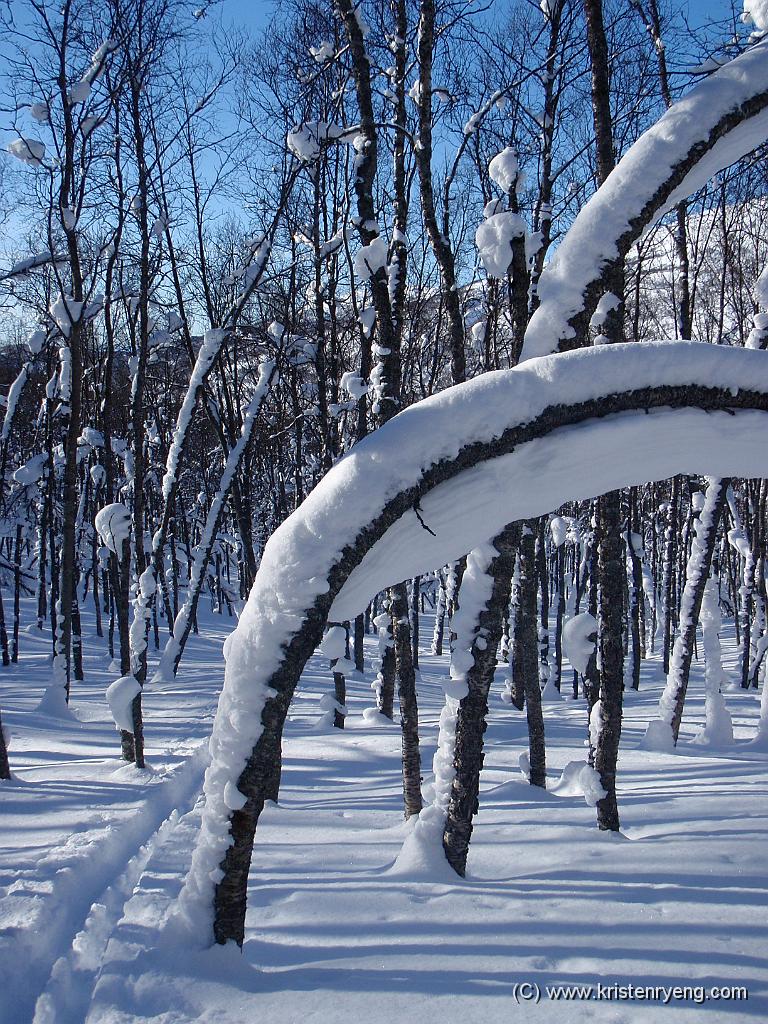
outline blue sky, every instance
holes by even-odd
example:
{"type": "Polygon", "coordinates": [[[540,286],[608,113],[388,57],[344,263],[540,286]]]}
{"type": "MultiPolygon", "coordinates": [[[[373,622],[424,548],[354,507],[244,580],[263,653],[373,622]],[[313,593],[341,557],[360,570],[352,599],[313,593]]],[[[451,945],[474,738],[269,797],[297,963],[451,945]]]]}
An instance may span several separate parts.
{"type": "MultiPolygon", "coordinates": [[[[219,9],[224,16],[253,28],[262,27],[280,5],[280,0],[219,0],[219,9]]],[[[711,17],[721,17],[731,10],[731,0],[681,0],[680,6],[687,11],[689,19],[693,22],[704,21],[711,17]]],[[[734,0],[737,10],[741,9],[741,0],[734,0]]],[[[501,5],[508,0],[495,0],[495,3],[501,5]]],[[[329,7],[333,0],[328,0],[329,7]]]]}
{"type": "MultiPolygon", "coordinates": [[[[279,6],[279,0],[223,0],[221,10],[226,17],[252,28],[258,28],[264,25],[279,6]]],[[[686,11],[688,19],[693,25],[715,18],[721,18],[729,13],[732,7],[730,0],[688,0],[680,5],[686,11]]],[[[742,9],[739,0],[735,0],[737,10],[742,9]]],[[[498,4],[505,0],[496,0],[498,4]]]]}

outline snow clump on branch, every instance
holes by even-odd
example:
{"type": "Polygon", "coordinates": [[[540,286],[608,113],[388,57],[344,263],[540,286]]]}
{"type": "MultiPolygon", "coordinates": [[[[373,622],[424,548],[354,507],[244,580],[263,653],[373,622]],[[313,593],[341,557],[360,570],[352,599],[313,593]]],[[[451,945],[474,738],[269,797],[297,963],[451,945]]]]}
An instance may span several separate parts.
{"type": "Polygon", "coordinates": [[[768,0],[744,0],[744,8],[742,16],[742,21],[746,23],[753,23],[758,32],[768,32],[768,0]]]}
{"type": "Polygon", "coordinates": [[[488,276],[501,279],[505,277],[512,260],[512,243],[514,239],[525,236],[526,228],[524,220],[517,213],[507,212],[493,213],[482,222],[477,229],[475,239],[481,260],[488,276]]]}
{"type": "Polygon", "coordinates": [[[491,159],[488,168],[489,176],[499,187],[504,193],[508,193],[517,183],[519,175],[519,165],[516,150],[512,147],[507,147],[491,159]]]}
{"type": "Polygon", "coordinates": [[[122,544],[130,538],[131,522],[130,512],[124,504],[118,502],[110,504],[104,507],[96,514],[95,525],[97,532],[105,547],[119,556],[122,552],[122,544]]]}
{"type": "Polygon", "coordinates": [[[302,123],[286,136],[286,142],[289,149],[302,163],[311,163],[319,157],[322,149],[321,144],[341,139],[349,133],[341,126],[323,121],[302,123]]]}
{"type": "Polygon", "coordinates": [[[572,666],[580,675],[585,675],[589,661],[595,649],[595,638],[597,634],[597,622],[594,616],[589,613],[581,613],[568,620],[563,627],[563,644],[566,655],[572,666]]]}
{"type": "Polygon", "coordinates": [[[367,281],[380,270],[386,267],[388,250],[386,239],[380,235],[376,235],[369,244],[362,247],[355,255],[353,262],[355,275],[360,283],[367,281]]]}
{"type": "Polygon", "coordinates": [[[32,138],[26,138],[22,137],[12,141],[7,148],[7,152],[29,166],[37,167],[41,165],[45,155],[45,144],[39,140],[32,138]]]}
{"type": "Polygon", "coordinates": [[[335,56],[335,51],[333,45],[327,40],[322,40],[318,46],[310,46],[310,52],[315,61],[320,64],[324,64],[335,56]]]}
{"type": "Polygon", "coordinates": [[[132,674],[120,678],[111,684],[106,691],[106,696],[117,731],[123,730],[133,734],[134,728],[132,710],[132,703],[134,699],[141,691],[141,687],[132,674]]]}

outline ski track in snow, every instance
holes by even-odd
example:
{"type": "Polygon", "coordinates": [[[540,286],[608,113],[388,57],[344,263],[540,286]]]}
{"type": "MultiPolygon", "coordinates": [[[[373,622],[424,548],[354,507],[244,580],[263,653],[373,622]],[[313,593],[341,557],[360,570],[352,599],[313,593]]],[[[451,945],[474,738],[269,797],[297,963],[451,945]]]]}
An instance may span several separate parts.
{"type": "Polygon", "coordinates": [[[92,878],[89,863],[70,878],[79,891],[76,900],[70,899],[66,914],[62,905],[61,926],[49,934],[47,945],[56,958],[43,990],[36,1001],[33,1024],[76,1024],[85,1019],[91,996],[111,934],[123,914],[125,906],[151,857],[161,849],[180,820],[180,816],[195,799],[202,785],[203,772],[207,763],[207,744],[203,744],[162,786],[135,821],[112,834],[113,842],[101,841],[95,854],[99,862],[99,869],[92,878]],[[105,879],[111,879],[91,902],[83,920],[79,911],[105,879]]]}
{"type": "MultiPolygon", "coordinates": [[[[108,939],[147,861],[198,798],[208,760],[207,737],[215,708],[216,677],[191,700],[192,725],[176,707],[185,676],[160,688],[148,687],[145,702],[148,720],[159,711],[162,721],[147,722],[149,770],[141,772],[119,760],[119,738],[108,711],[104,689],[115,675],[103,666],[110,661],[100,640],[95,653],[86,640],[85,683],[73,681],[74,717],[58,719],[32,711],[50,670],[50,660],[38,651],[50,641],[36,632],[22,636],[20,665],[2,680],[13,687],[4,691],[4,720],[12,735],[11,756],[14,781],[3,786],[5,828],[19,828],[31,800],[37,802],[37,824],[53,813],[55,826],[25,842],[23,823],[19,830],[22,848],[13,852],[7,838],[0,865],[0,882],[10,881],[0,893],[0,1024],[82,1024],[108,939]],[[67,756],[70,750],[81,752],[80,742],[94,750],[89,758],[67,756]],[[156,749],[158,731],[165,747],[156,749]],[[24,692],[16,709],[12,698],[24,692]]],[[[222,659],[218,649],[210,661],[222,659]]],[[[201,646],[211,648],[210,638],[201,646]]],[[[92,626],[88,613],[83,621],[92,626]]]]}

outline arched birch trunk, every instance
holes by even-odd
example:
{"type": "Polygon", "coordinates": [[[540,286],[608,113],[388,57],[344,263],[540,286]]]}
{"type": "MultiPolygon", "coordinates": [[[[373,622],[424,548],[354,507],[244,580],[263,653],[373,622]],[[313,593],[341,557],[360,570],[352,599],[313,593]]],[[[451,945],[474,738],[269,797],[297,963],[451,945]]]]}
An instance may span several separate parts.
{"type": "Polygon", "coordinates": [[[768,456],[761,438],[768,423],[768,368],[763,353],[692,344],[614,345],[560,355],[481,377],[411,407],[353,448],[269,540],[248,604],[227,645],[226,677],[212,738],[213,763],[206,780],[207,801],[202,830],[180,906],[199,934],[205,934],[212,901],[215,908],[214,934],[218,942],[243,939],[246,887],[255,827],[272,785],[284,719],[303,666],[320,641],[326,620],[345,621],[365,607],[372,595],[399,580],[460,557],[490,531],[500,532],[505,521],[536,517],[566,500],[683,472],[760,476],[768,473],[768,456]]]}

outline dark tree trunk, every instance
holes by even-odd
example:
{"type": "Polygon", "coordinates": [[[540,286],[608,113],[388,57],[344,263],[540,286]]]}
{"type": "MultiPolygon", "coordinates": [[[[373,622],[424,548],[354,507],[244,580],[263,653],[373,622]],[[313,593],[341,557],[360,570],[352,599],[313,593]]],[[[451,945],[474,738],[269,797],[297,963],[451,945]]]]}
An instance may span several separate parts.
{"type": "Polygon", "coordinates": [[[1,588],[0,591],[0,652],[2,659],[2,664],[5,668],[11,663],[9,651],[9,646],[5,619],[4,606],[1,588]]]}
{"type": "Polygon", "coordinates": [[[415,675],[411,647],[411,636],[408,619],[408,600],[407,585],[403,582],[391,588],[391,609],[393,628],[395,661],[401,717],[403,790],[405,815],[406,819],[422,810],[421,780],[421,766],[418,730],[418,710],[416,694],[415,675]]]}
{"type": "Polygon", "coordinates": [[[421,576],[415,576],[412,582],[412,586],[410,608],[410,623],[413,669],[419,671],[419,645],[420,641],[419,604],[421,588],[421,576]]]}
{"type": "MultiPolygon", "coordinates": [[[[346,700],[346,691],[345,678],[343,673],[333,671],[334,689],[334,696],[337,703],[342,706],[345,706],[346,700]]],[[[333,719],[333,725],[335,728],[344,729],[345,716],[338,708],[334,708],[333,719]]]]}
{"type": "Polygon", "coordinates": [[[7,746],[1,718],[0,719],[0,780],[11,780],[11,775],[9,761],[8,757],[7,746]]]}
{"type": "Polygon", "coordinates": [[[444,577],[442,572],[440,572],[437,579],[438,585],[436,594],[435,615],[435,623],[431,651],[433,655],[442,655],[447,601],[446,589],[444,577]]]}
{"type": "MultiPolygon", "coordinates": [[[[129,598],[131,555],[130,541],[126,539],[123,544],[119,560],[116,554],[110,555],[110,566],[113,578],[113,586],[120,647],[120,668],[121,676],[130,675],[129,605],[129,598]]],[[[133,734],[126,730],[121,730],[121,747],[123,759],[129,762],[134,762],[136,758],[133,734]]]]}
{"type": "Polygon", "coordinates": [[[513,691],[518,692],[523,689],[529,737],[530,784],[545,788],[546,758],[544,726],[538,668],[537,621],[537,577],[534,528],[538,525],[534,522],[523,525],[519,559],[520,569],[519,602],[515,641],[515,664],[513,672],[513,691]]]}
{"type": "Polygon", "coordinates": [[[611,492],[599,500],[600,536],[598,567],[600,582],[599,607],[600,636],[600,724],[595,752],[595,767],[606,795],[597,802],[597,821],[599,829],[618,831],[620,826],[616,792],[616,770],[622,722],[623,677],[622,613],[623,581],[623,543],[621,536],[619,492],[611,492]]]}
{"type": "Polygon", "coordinates": [[[528,535],[533,533],[530,524],[523,524],[518,557],[518,575],[516,593],[516,612],[514,619],[511,667],[511,702],[519,711],[524,709],[527,690],[526,676],[530,670],[531,658],[536,662],[536,677],[538,682],[538,630],[535,610],[537,595],[535,557],[535,540],[528,544],[528,535]],[[526,611],[532,605],[534,609],[534,618],[532,623],[526,611]],[[529,564],[529,548],[533,559],[529,564]]]}
{"type": "Polygon", "coordinates": [[[354,651],[354,659],[356,671],[362,674],[365,668],[364,653],[364,646],[365,624],[363,615],[358,615],[354,621],[354,641],[353,645],[354,651]]]}
{"type": "MultiPolygon", "coordinates": [[[[620,492],[611,492],[598,500],[599,540],[598,566],[600,643],[600,722],[595,754],[595,766],[607,795],[597,802],[598,827],[605,830],[619,830],[615,783],[622,714],[623,672],[623,599],[625,580],[621,526],[620,492]]],[[[603,184],[614,169],[615,159],[610,93],[610,75],[609,54],[603,19],[602,0],[584,0],[591,68],[591,93],[599,185],[603,184]]],[[[620,256],[602,269],[600,284],[604,292],[613,294],[616,302],[605,317],[600,330],[608,344],[623,341],[624,309],[624,259],[620,256]]]]}
{"type": "Polygon", "coordinates": [[[488,710],[488,696],[495,672],[498,646],[501,635],[503,614],[509,603],[511,582],[521,530],[521,523],[509,524],[492,542],[498,553],[491,561],[487,571],[493,579],[491,598],[478,617],[477,631],[484,644],[473,643],[472,652],[474,663],[467,676],[468,694],[460,703],[457,719],[454,764],[455,773],[443,836],[443,845],[446,857],[456,872],[464,877],[474,817],[479,808],[479,781],[484,759],[483,742],[488,710]]]}
{"type": "Polygon", "coordinates": [[[18,663],[19,645],[20,609],[21,575],[22,533],[22,525],[18,523],[16,529],[14,560],[14,602],[13,633],[11,662],[18,663]]]}
{"type": "Polygon", "coordinates": [[[556,688],[560,693],[562,684],[562,635],[565,613],[566,602],[565,597],[565,543],[556,549],[555,561],[556,583],[556,595],[557,599],[554,644],[554,655],[555,659],[554,670],[554,683],[556,688]]]}

